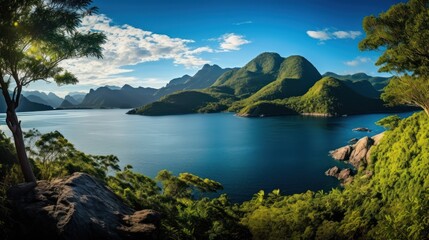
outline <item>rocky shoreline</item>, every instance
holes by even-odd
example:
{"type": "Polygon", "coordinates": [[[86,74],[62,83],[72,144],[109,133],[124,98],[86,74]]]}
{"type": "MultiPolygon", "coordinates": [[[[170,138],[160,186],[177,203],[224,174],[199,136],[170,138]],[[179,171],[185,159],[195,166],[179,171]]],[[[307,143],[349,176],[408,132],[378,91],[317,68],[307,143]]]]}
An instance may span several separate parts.
{"type": "MultiPolygon", "coordinates": [[[[371,137],[366,136],[356,141],[356,143],[347,145],[331,151],[330,150],[329,154],[332,158],[339,161],[343,161],[349,164],[357,171],[363,170],[370,163],[370,156],[372,147],[377,145],[384,136],[384,132],[380,133],[371,137]]],[[[324,175],[334,177],[341,181],[341,185],[347,184],[353,181],[353,176],[356,173],[350,168],[341,169],[337,166],[334,166],[326,171],[324,175]]],[[[372,176],[372,172],[365,169],[365,175],[372,176]]]]}

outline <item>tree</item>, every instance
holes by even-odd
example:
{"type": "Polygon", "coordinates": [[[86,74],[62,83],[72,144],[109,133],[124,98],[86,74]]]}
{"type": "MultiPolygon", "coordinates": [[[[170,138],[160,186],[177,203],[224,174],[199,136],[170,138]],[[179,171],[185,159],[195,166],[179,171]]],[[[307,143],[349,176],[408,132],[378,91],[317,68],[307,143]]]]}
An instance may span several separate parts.
{"type": "Polygon", "coordinates": [[[89,6],[93,0],[0,0],[0,87],[7,106],[6,117],[6,122],[13,135],[17,156],[26,182],[32,182],[36,181],[26,154],[22,131],[15,109],[19,106],[22,88],[36,81],[49,81],[53,79],[58,85],[67,84],[74,84],[78,82],[77,78],[71,73],[60,67],[59,63],[67,59],[90,56],[100,58],[102,57],[102,45],[106,39],[103,33],[95,32],[80,32],[78,27],[83,17],[96,11],[95,7],[89,6]]]}
{"type": "Polygon", "coordinates": [[[366,37],[359,44],[360,50],[373,50],[382,49],[383,53],[376,62],[380,72],[390,72],[398,75],[392,79],[382,95],[382,99],[393,105],[398,104],[407,104],[422,107],[429,116],[429,7],[429,0],[411,0],[406,3],[401,3],[394,5],[386,12],[382,13],[378,16],[368,16],[363,19],[363,27],[366,33],[366,37]]]}

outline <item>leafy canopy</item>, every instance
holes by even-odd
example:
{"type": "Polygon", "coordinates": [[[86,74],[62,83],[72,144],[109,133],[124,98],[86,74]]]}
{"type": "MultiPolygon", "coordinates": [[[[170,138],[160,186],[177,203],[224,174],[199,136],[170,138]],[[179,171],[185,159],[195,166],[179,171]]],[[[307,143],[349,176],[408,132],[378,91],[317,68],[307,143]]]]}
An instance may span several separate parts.
{"type": "Polygon", "coordinates": [[[376,63],[377,66],[381,66],[379,71],[384,72],[410,73],[414,75],[425,76],[429,76],[429,0],[411,0],[406,3],[401,3],[394,5],[387,11],[377,16],[366,16],[363,22],[363,27],[366,33],[366,38],[359,43],[360,50],[375,50],[380,49],[385,50],[376,63]]]}
{"type": "Polygon", "coordinates": [[[17,90],[35,81],[52,79],[59,84],[72,84],[77,83],[77,78],[71,73],[58,66],[61,61],[72,58],[87,57],[102,57],[102,45],[105,41],[105,35],[99,32],[80,32],[78,27],[83,17],[96,11],[96,7],[90,7],[92,0],[0,0],[0,46],[0,68],[2,88],[7,88],[13,80],[17,90]]]}
{"type": "Polygon", "coordinates": [[[377,17],[373,16],[366,17],[363,22],[363,27],[367,35],[359,44],[360,50],[373,50],[382,49],[384,52],[377,61],[375,65],[380,66],[379,72],[391,72],[400,74],[396,78],[392,79],[382,95],[382,99],[393,105],[398,104],[404,104],[422,107],[429,116],[429,11],[429,0],[411,0],[406,3],[401,3],[394,5],[386,12],[381,14],[377,17]]]}

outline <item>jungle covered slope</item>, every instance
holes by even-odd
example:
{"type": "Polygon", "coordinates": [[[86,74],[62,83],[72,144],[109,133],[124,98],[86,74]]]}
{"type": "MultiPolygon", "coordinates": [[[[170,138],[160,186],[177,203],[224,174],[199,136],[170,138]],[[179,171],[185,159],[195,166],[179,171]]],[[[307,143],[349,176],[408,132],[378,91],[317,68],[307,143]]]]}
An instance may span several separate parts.
{"type": "Polygon", "coordinates": [[[361,168],[351,184],[345,186],[344,190],[335,189],[328,193],[307,191],[306,193],[289,196],[282,196],[277,192],[266,194],[262,191],[250,201],[242,204],[241,210],[245,212],[241,222],[250,229],[254,239],[401,239],[429,239],[429,117],[423,113],[417,113],[412,116],[401,121],[397,127],[387,131],[379,145],[372,149],[371,160],[366,168],[361,168]]]}

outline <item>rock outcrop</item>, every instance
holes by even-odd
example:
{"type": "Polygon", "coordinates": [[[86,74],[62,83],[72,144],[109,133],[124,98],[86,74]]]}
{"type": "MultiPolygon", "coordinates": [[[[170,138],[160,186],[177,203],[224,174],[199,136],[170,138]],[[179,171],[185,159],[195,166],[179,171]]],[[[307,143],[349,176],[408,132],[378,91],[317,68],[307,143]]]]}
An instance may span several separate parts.
{"type": "Polygon", "coordinates": [[[325,175],[334,177],[341,181],[344,184],[351,182],[353,178],[353,172],[350,168],[340,169],[339,167],[335,166],[326,171],[325,174],[325,175]]]}
{"type": "Polygon", "coordinates": [[[78,239],[82,240],[99,239],[157,239],[160,221],[160,214],[152,210],[135,211],[126,205],[100,181],[84,173],[76,173],[66,178],[49,181],[39,181],[36,187],[27,184],[19,185],[10,189],[7,194],[16,218],[20,224],[16,227],[20,234],[17,239],[28,239],[32,238],[43,239],[78,239]]]}
{"type": "Polygon", "coordinates": [[[355,144],[342,147],[337,149],[330,152],[330,156],[336,160],[347,161],[357,169],[361,166],[365,166],[369,163],[370,159],[370,155],[371,147],[377,145],[382,138],[384,134],[383,132],[372,137],[364,137],[358,140],[355,144]]]}
{"type": "Polygon", "coordinates": [[[335,159],[336,160],[343,161],[349,159],[350,155],[351,154],[353,150],[352,146],[350,146],[349,145],[337,149],[330,152],[331,157],[335,159]]]}

